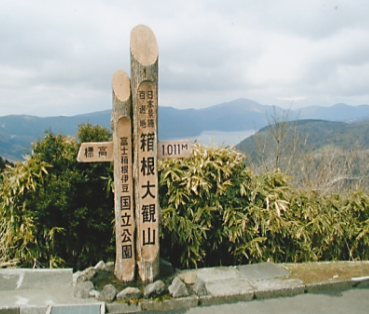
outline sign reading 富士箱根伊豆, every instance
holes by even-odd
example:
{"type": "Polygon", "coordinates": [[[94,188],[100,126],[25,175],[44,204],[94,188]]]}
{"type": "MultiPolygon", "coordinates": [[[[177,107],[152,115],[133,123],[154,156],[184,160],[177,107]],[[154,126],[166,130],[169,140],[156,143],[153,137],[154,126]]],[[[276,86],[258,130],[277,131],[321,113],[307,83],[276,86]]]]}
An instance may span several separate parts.
{"type": "Polygon", "coordinates": [[[116,252],[115,275],[118,280],[127,282],[134,280],[135,276],[136,263],[135,254],[135,228],[133,172],[132,135],[132,120],[131,116],[132,112],[130,81],[128,76],[123,70],[119,70],[114,73],[112,81],[113,97],[113,108],[112,117],[113,139],[114,171],[114,178],[115,216],[116,244],[116,252]]]}

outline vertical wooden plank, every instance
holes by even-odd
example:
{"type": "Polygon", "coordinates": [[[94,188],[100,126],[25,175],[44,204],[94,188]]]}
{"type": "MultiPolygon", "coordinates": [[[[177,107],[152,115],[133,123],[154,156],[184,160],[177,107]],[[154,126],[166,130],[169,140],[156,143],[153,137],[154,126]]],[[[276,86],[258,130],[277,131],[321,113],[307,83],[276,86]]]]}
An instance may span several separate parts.
{"type": "Polygon", "coordinates": [[[135,208],[137,232],[137,236],[136,247],[138,272],[140,279],[144,282],[151,282],[159,275],[159,205],[157,159],[158,127],[158,51],[156,39],[151,29],[143,25],[139,25],[132,30],[130,47],[131,55],[131,80],[134,136],[133,137],[134,156],[135,198],[135,208]]]}
{"type": "Polygon", "coordinates": [[[132,141],[132,128],[131,113],[132,109],[130,81],[127,74],[123,70],[119,70],[114,73],[112,81],[113,97],[113,107],[112,120],[114,153],[114,176],[115,198],[116,247],[116,252],[115,275],[118,280],[126,282],[133,281],[135,277],[135,227],[134,212],[133,181],[133,164],[132,141]]]}

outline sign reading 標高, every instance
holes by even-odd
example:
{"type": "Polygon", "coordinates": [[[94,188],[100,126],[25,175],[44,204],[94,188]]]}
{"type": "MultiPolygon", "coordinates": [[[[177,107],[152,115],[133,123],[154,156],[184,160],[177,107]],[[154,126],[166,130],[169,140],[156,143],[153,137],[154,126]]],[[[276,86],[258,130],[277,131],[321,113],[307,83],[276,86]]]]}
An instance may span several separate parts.
{"type": "Polygon", "coordinates": [[[109,162],[113,161],[113,142],[92,142],[88,143],[82,143],[79,149],[79,151],[77,157],[77,161],[80,162],[109,162]]]}
{"type": "Polygon", "coordinates": [[[112,116],[113,142],[82,143],[76,159],[80,162],[114,162],[115,227],[116,231],[116,252],[115,275],[119,281],[134,281],[137,266],[139,278],[144,282],[151,282],[159,275],[159,232],[160,214],[158,186],[158,158],[185,158],[191,156],[191,146],[188,140],[164,141],[158,142],[158,49],[156,39],[152,31],[147,26],[139,25],[131,31],[131,80],[124,71],[119,70],[114,73],[112,82],[113,96],[113,111],[112,116]]]}

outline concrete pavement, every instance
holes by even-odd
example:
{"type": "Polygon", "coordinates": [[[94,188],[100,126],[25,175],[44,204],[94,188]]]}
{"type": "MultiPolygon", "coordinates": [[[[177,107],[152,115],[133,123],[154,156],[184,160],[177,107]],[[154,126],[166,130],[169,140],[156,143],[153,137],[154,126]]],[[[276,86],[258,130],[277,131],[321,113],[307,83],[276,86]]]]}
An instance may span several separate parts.
{"type": "Polygon", "coordinates": [[[174,310],[163,312],[154,311],[145,312],[145,314],[209,314],[222,314],[226,313],[237,314],[263,314],[267,313],[274,314],[351,314],[367,314],[369,307],[369,289],[351,289],[343,291],[333,291],[329,293],[321,293],[317,294],[307,293],[290,297],[259,300],[256,299],[251,301],[226,304],[222,304],[203,307],[200,306],[181,310],[174,310]]]}
{"type": "Polygon", "coordinates": [[[108,303],[98,302],[95,298],[81,299],[73,297],[72,269],[41,270],[21,269],[0,269],[0,313],[30,313],[34,314],[55,313],[103,313],[128,313],[145,311],[154,311],[182,309],[200,306],[210,306],[216,304],[232,303],[242,301],[249,301],[255,299],[266,299],[282,297],[289,297],[302,294],[336,290],[342,290],[369,286],[369,277],[355,278],[347,280],[310,283],[306,286],[299,278],[291,278],[290,272],[281,265],[270,263],[237,266],[231,267],[216,267],[182,271],[177,274],[185,282],[190,292],[190,296],[179,298],[173,298],[160,301],[142,299],[136,304],[121,303],[117,302],[108,303]],[[202,293],[198,295],[191,289],[196,281],[202,281],[205,287],[206,294],[202,293]]]}
{"type": "Polygon", "coordinates": [[[105,307],[104,303],[99,303],[94,299],[78,299],[73,296],[72,277],[73,274],[72,269],[0,269],[0,313],[28,313],[43,314],[49,311],[54,307],[70,305],[76,305],[99,304],[99,307],[105,307]]]}

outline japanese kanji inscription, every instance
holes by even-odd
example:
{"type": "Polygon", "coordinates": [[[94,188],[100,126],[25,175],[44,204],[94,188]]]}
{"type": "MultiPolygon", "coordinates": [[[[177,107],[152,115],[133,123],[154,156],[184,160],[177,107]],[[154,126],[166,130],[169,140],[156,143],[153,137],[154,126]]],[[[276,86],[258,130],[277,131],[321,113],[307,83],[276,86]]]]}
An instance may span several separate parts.
{"type": "Polygon", "coordinates": [[[115,218],[116,240],[116,252],[115,275],[119,281],[130,281],[134,280],[137,268],[140,279],[145,282],[151,282],[159,275],[159,243],[160,213],[158,188],[158,158],[174,158],[189,157],[191,153],[191,146],[187,140],[158,142],[158,50],[155,36],[147,26],[139,25],[131,31],[131,80],[124,71],[119,70],[114,73],[112,82],[113,92],[113,111],[112,116],[113,142],[89,143],[82,143],[77,158],[78,162],[114,162],[114,170],[115,218]]]}
{"type": "Polygon", "coordinates": [[[138,179],[140,191],[138,201],[139,215],[138,228],[142,234],[139,235],[142,258],[146,260],[154,260],[158,253],[159,234],[158,230],[159,226],[158,211],[158,190],[157,186],[158,182],[157,175],[157,135],[155,129],[157,118],[157,110],[156,93],[154,84],[150,82],[145,81],[140,84],[138,91],[138,118],[139,123],[138,128],[139,147],[138,151],[139,171],[139,175],[138,179]]]}

